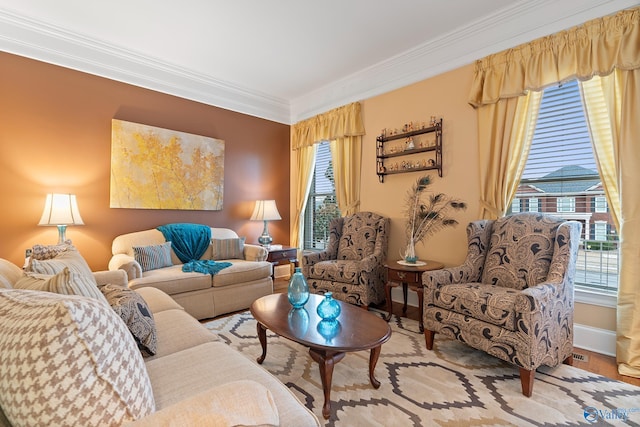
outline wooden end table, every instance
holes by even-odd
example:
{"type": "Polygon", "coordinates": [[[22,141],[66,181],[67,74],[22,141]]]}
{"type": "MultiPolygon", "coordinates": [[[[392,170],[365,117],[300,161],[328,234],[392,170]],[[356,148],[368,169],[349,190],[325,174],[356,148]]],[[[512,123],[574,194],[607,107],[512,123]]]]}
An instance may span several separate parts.
{"type": "Polygon", "coordinates": [[[298,262],[297,255],[298,249],[293,247],[287,246],[282,246],[282,248],[265,247],[268,251],[267,261],[272,263],[272,279],[275,279],[275,266],[287,263],[293,264],[294,267],[298,267],[298,262]]]}
{"type": "Polygon", "coordinates": [[[325,298],[321,295],[312,294],[303,308],[294,311],[285,293],[267,295],[258,299],[251,304],[250,310],[257,323],[257,334],[262,347],[262,354],[256,360],[261,365],[265,359],[267,349],[266,332],[267,328],[274,333],[309,348],[309,355],[318,363],[324,396],[322,412],[324,418],[328,419],[330,415],[330,393],[334,366],[349,352],[370,350],[369,365],[369,380],[375,389],[380,388],[380,382],[375,378],[374,371],[381,351],[381,347],[391,336],[391,330],[387,322],[376,315],[356,306],[339,301],[341,311],[335,331],[330,335],[319,324],[321,319],[316,312],[316,306],[325,298]]]}
{"type": "Polygon", "coordinates": [[[399,264],[398,261],[387,262],[385,265],[387,280],[385,287],[388,314],[385,319],[389,321],[392,314],[392,310],[391,289],[400,285],[403,287],[403,295],[404,299],[403,312],[406,316],[407,306],[408,289],[417,292],[419,308],[419,329],[422,334],[424,332],[423,317],[423,301],[424,295],[422,282],[421,278],[424,271],[436,270],[444,268],[444,264],[436,261],[428,260],[422,261],[423,265],[409,265],[399,264]]]}

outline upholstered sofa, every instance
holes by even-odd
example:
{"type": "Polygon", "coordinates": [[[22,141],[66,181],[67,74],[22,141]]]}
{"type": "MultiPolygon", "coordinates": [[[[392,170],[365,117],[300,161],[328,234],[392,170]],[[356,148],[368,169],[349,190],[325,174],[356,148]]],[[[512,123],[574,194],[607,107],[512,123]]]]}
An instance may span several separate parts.
{"type": "Polygon", "coordinates": [[[385,275],[384,264],[387,254],[390,219],[372,212],[359,212],[353,215],[332,220],[329,227],[329,241],[325,251],[304,253],[302,257],[302,271],[312,291],[323,294],[330,291],[336,299],[366,308],[371,304],[379,304],[385,300],[385,275]]]}
{"type": "Polygon", "coordinates": [[[120,425],[167,426],[208,425],[212,426],[245,425],[319,426],[318,420],[285,386],[269,373],[222,342],[167,295],[154,287],[142,287],[133,292],[127,289],[127,277],[123,270],[93,273],[97,286],[116,286],[131,294],[140,296],[152,314],[157,344],[155,355],[144,358],[123,318],[105,302],[91,297],[12,288],[24,275],[20,268],[5,260],[0,260],[0,426],[49,425],[115,426],[120,425]]]}
{"type": "Polygon", "coordinates": [[[166,262],[152,265],[153,269],[145,268],[140,261],[140,251],[146,248],[159,247],[168,244],[164,235],[158,228],[124,234],[116,237],[112,244],[112,257],[108,266],[109,270],[125,270],[128,277],[128,284],[131,289],[139,289],[145,287],[154,287],[161,290],[170,296],[190,314],[197,319],[205,319],[248,308],[255,299],[273,293],[272,264],[266,261],[268,254],[266,249],[257,245],[247,244],[232,230],[225,228],[211,228],[211,243],[200,259],[225,263],[230,262],[231,266],[222,269],[213,275],[199,272],[183,272],[183,264],[170,243],[166,262]]]}

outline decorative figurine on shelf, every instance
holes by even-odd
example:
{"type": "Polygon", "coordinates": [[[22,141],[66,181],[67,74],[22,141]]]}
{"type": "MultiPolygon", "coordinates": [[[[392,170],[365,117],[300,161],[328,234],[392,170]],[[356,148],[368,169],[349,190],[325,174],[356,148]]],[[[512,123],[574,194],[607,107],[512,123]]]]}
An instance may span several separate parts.
{"type": "Polygon", "coordinates": [[[432,127],[436,126],[437,121],[436,116],[431,116],[430,121],[430,126],[432,127]]]}
{"type": "Polygon", "coordinates": [[[413,138],[409,137],[405,142],[405,150],[411,150],[415,148],[415,144],[414,143],[413,138]]]}

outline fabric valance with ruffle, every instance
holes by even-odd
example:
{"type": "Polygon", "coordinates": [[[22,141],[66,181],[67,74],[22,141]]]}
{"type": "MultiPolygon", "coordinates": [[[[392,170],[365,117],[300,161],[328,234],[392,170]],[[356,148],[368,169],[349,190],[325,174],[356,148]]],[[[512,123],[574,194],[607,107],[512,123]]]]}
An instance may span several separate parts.
{"type": "Polygon", "coordinates": [[[614,69],[631,70],[640,68],[640,57],[637,50],[640,45],[640,7],[621,11],[613,15],[596,19],[572,28],[478,60],[475,65],[474,78],[468,102],[475,107],[494,103],[501,99],[519,97],[529,90],[539,91],[552,84],[573,79],[586,80],[595,75],[605,76],[611,73],[614,69]]]}
{"type": "Polygon", "coordinates": [[[365,134],[364,126],[361,115],[361,106],[359,102],[355,102],[329,111],[306,120],[299,122],[292,126],[291,133],[292,149],[296,150],[302,147],[309,146],[322,141],[353,136],[361,136],[365,134]]]}

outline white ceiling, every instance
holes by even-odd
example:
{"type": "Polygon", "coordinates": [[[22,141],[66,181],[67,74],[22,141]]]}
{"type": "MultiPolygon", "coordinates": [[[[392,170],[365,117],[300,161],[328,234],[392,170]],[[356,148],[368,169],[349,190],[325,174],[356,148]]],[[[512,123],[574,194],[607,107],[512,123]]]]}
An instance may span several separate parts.
{"type": "Polygon", "coordinates": [[[0,0],[0,50],[52,63],[235,111],[289,124],[347,103],[368,98],[427,78],[469,63],[478,58],[640,3],[636,0],[330,0],[319,1],[287,0],[123,0],[98,1],[76,0],[0,0]]]}

